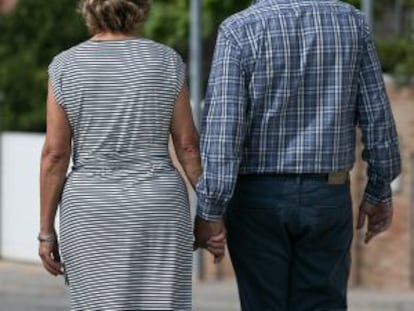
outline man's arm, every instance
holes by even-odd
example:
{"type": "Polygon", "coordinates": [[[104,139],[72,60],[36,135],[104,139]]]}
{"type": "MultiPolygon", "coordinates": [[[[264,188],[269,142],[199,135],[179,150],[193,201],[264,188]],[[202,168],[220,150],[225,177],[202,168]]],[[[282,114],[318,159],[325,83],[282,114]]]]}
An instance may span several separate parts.
{"type": "Polygon", "coordinates": [[[362,132],[364,147],[363,158],[368,164],[368,181],[364,196],[364,200],[360,208],[358,227],[360,230],[364,225],[366,216],[368,220],[368,228],[366,242],[379,233],[388,229],[391,223],[392,215],[392,199],[391,182],[401,173],[401,162],[399,150],[397,133],[389,101],[386,92],[379,60],[368,24],[364,20],[363,27],[363,44],[361,68],[359,78],[360,79],[357,110],[358,116],[358,122],[362,132]]]}
{"type": "Polygon", "coordinates": [[[229,38],[221,28],[218,36],[211,74],[209,80],[201,133],[201,153],[203,169],[203,173],[197,186],[197,193],[199,200],[197,215],[207,221],[220,221],[232,196],[237,178],[241,159],[246,130],[246,105],[248,101],[248,95],[242,63],[242,54],[240,48],[233,37],[229,38]]]}
{"type": "MultiPolygon", "coordinates": [[[[195,225],[195,231],[196,245],[208,248],[214,248],[214,237],[225,235],[225,230],[222,217],[234,191],[235,185],[237,179],[246,129],[245,113],[248,93],[242,66],[242,58],[241,51],[237,43],[227,37],[221,29],[219,32],[208,87],[201,133],[201,153],[203,169],[203,173],[196,188],[199,201],[195,225]]],[[[223,257],[224,253],[216,252],[215,262],[218,262],[223,257]]]]}

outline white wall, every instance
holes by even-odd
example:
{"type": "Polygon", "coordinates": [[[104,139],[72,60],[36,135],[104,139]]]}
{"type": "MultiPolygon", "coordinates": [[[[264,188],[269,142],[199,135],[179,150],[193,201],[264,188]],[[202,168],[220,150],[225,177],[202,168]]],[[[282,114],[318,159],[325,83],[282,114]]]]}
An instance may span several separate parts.
{"type": "Polygon", "coordinates": [[[39,230],[39,172],[40,154],[44,138],[43,134],[13,133],[2,133],[1,140],[1,161],[0,165],[1,169],[1,215],[0,232],[1,246],[0,253],[1,257],[8,259],[13,259],[25,261],[37,261],[37,242],[36,238],[39,230]]]}

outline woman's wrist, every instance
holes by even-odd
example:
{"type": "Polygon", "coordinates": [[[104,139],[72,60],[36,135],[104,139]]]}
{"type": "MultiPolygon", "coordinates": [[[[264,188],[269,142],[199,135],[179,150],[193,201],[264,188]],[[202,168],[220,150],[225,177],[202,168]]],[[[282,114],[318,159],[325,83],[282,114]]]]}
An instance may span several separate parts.
{"type": "Polygon", "coordinates": [[[42,234],[44,233],[39,233],[37,238],[39,242],[51,243],[55,243],[57,241],[57,237],[55,232],[51,232],[53,233],[42,234]]]}

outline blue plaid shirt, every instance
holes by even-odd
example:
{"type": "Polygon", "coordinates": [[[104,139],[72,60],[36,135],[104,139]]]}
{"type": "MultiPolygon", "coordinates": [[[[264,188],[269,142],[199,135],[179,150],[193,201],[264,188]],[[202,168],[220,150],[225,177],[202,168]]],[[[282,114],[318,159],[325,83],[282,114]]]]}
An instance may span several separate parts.
{"type": "Polygon", "coordinates": [[[391,182],[400,172],[400,157],[395,125],[382,78],[382,72],[369,27],[362,13],[350,5],[332,0],[257,0],[255,5],[229,18],[220,26],[207,94],[201,133],[201,152],[204,172],[197,186],[199,202],[197,214],[208,221],[221,219],[227,205],[233,194],[238,175],[245,174],[288,173],[326,173],[352,169],[355,159],[355,134],[357,125],[362,129],[364,147],[363,158],[368,164],[368,183],[365,193],[365,199],[374,202],[391,203],[391,182]]]}

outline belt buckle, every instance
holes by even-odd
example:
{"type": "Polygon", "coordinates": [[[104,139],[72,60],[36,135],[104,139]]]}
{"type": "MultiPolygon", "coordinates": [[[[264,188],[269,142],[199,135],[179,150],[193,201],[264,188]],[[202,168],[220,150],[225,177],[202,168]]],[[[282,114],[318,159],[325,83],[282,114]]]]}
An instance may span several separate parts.
{"type": "Polygon", "coordinates": [[[339,171],[341,172],[337,172],[329,173],[328,176],[328,184],[333,185],[341,185],[345,184],[348,180],[349,177],[348,172],[344,171],[339,171]]]}

